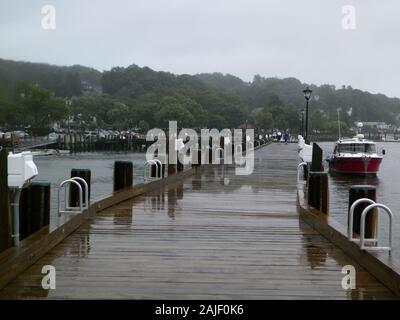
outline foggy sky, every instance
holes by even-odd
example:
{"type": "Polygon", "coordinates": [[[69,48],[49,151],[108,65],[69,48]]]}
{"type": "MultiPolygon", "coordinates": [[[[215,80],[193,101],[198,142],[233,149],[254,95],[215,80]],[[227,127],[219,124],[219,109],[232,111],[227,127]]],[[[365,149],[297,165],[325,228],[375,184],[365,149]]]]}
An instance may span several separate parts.
{"type": "Polygon", "coordinates": [[[114,66],[127,66],[132,64],[180,74],[185,73],[217,72],[230,73],[250,82],[256,73],[266,77],[295,77],[306,83],[323,84],[350,85],[354,88],[400,97],[400,86],[398,82],[400,75],[400,20],[400,2],[396,0],[226,0],[16,0],[0,0],[0,58],[65,65],[79,64],[106,71],[114,66]],[[47,3],[56,7],[57,30],[43,30],[41,26],[41,7],[47,3]],[[342,9],[343,5],[353,5],[356,9],[356,30],[346,30],[342,28],[342,9]]]}

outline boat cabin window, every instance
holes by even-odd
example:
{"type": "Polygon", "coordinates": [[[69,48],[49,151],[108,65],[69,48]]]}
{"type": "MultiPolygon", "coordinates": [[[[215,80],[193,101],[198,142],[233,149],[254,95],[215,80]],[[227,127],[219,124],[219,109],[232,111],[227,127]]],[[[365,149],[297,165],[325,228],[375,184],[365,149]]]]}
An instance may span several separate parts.
{"type": "Polygon", "coordinates": [[[339,145],[337,150],[338,150],[339,153],[364,153],[369,154],[376,153],[376,146],[372,144],[363,144],[357,143],[359,144],[343,144],[339,145]]]}

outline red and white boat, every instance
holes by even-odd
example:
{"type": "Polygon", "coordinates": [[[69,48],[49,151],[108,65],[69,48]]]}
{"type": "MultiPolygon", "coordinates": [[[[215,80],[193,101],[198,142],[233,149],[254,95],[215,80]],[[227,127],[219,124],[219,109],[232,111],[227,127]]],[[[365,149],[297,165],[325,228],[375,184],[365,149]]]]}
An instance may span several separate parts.
{"type": "Polygon", "coordinates": [[[378,155],[376,145],[373,141],[368,140],[361,134],[357,134],[353,139],[341,139],[337,141],[334,150],[333,155],[328,158],[329,166],[329,171],[333,173],[361,175],[370,175],[374,176],[378,173],[383,157],[378,155]]]}

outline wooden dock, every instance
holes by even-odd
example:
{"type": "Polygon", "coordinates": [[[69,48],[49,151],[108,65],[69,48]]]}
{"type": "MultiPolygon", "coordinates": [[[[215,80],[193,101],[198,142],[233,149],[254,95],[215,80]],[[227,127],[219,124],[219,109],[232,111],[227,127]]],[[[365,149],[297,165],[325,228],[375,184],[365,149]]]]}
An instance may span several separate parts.
{"type": "Polygon", "coordinates": [[[168,185],[105,210],[96,216],[86,221],[79,229],[21,274],[0,292],[0,299],[28,298],[79,299],[103,298],[120,299],[395,299],[391,292],[353,260],[299,219],[296,207],[296,171],[297,161],[296,145],[273,144],[255,152],[255,170],[251,176],[236,176],[233,167],[209,166],[182,181],[168,185]],[[344,265],[353,265],[357,271],[357,288],[353,290],[344,290],[341,285],[343,276],[341,272],[344,265]],[[53,265],[56,269],[56,290],[44,290],[41,286],[42,275],[41,270],[44,265],[53,265]]]}

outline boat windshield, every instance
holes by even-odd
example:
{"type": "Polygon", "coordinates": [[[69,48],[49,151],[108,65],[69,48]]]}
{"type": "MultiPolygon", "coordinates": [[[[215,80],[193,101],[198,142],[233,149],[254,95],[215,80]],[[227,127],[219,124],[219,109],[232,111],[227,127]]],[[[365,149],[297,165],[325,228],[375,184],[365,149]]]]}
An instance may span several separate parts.
{"type": "Polygon", "coordinates": [[[376,146],[373,144],[366,144],[358,143],[356,144],[340,144],[338,147],[338,152],[341,153],[364,153],[369,154],[376,153],[376,146]]]}

